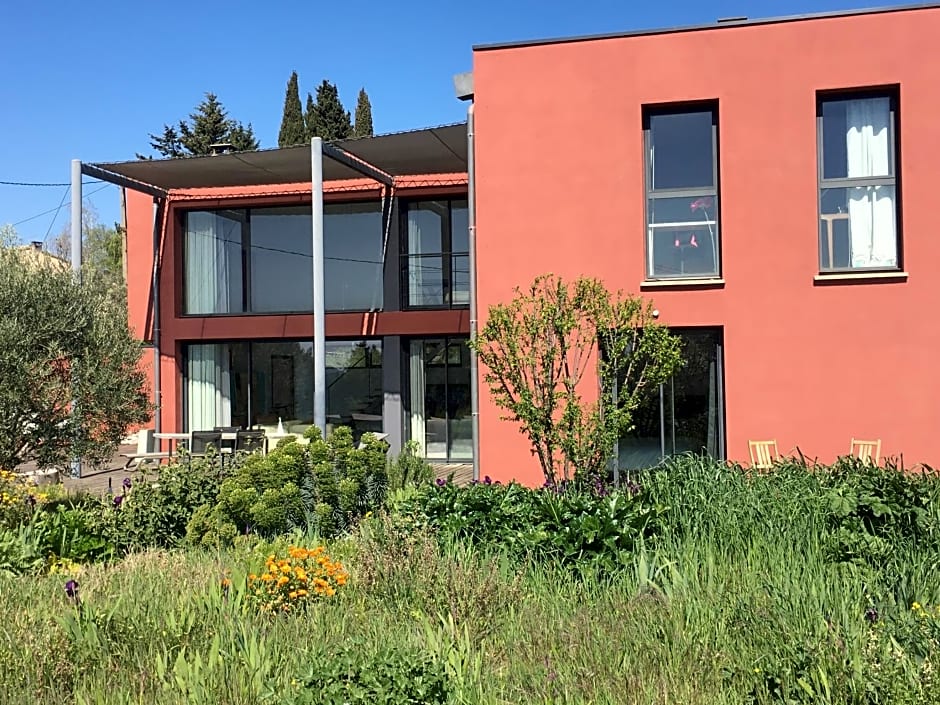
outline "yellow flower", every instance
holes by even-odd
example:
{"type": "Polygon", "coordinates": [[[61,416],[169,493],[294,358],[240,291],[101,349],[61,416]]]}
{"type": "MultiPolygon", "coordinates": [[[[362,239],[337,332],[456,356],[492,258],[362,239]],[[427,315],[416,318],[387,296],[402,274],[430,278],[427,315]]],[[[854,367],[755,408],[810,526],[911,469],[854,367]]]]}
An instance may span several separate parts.
{"type": "Polygon", "coordinates": [[[296,591],[292,591],[288,593],[288,595],[289,599],[294,600],[297,598],[298,594],[296,591]]]}
{"type": "Polygon", "coordinates": [[[258,579],[256,574],[252,573],[253,574],[249,574],[248,579],[251,582],[255,581],[258,579]]]}
{"type": "Polygon", "coordinates": [[[304,597],[308,595],[308,591],[304,589],[301,589],[296,591],[296,595],[299,597],[304,597]]]}
{"type": "Polygon", "coordinates": [[[268,573],[264,573],[261,577],[262,582],[270,582],[274,579],[272,575],[268,573]]]}
{"type": "Polygon", "coordinates": [[[912,611],[919,611],[923,609],[920,603],[916,601],[914,602],[913,602],[911,607],[912,611]]]}
{"type": "Polygon", "coordinates": [[[288,583],[289,579],[285,576],[281,576],[281,577],[277,579],[277,583],[278,587],[280,587],[288,583]]]}

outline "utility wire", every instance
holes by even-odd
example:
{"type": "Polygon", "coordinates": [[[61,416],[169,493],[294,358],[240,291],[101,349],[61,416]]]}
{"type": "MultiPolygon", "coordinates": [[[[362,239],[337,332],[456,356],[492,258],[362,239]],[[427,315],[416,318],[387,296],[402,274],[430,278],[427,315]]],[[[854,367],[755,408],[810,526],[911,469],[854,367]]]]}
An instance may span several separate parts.
{"type": "MultiPolygon", "coordinates": [[[[11,186],[34,187],[54,187],[71,186],[70,182],[59,183],[47,182],[28,182],[6,181],[0,180],[0,185],[11,186]]],[[[98,183],[102,183],[102,180],[95,180],[83,181],[82,184],[86,185],[98,183]]]]}
{"type": "MultiPolygon", "coordinates": [[[[11,225],[14,227],[51,213],[58,210],[61,206],[61,205],[57,208],[53,208],[43,212],[17,222],[11,225]]],[[[107,183],[105,185],[83,196],[83,201],[84,200],[112,185],[113,184],[107,183]]]]}
{"type": "Polygon", "coordinates": [[[43,239],[43,243],[45,247],[47,241],[63,205],[71,189],[67,187],[64,192],[58,208],[57,208],[43,239]]]}

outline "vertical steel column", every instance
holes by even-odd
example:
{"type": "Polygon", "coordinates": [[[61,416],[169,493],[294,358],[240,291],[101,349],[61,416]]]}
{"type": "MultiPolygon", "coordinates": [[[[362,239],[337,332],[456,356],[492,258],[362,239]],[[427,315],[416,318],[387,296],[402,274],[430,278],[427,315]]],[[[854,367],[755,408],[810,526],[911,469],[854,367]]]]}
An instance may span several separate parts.
{"type": "MultiPolygon", "coordinates": [[[[469,229],[470,309],[470,341],[476,341],[478,320],[477,308],[476,273],[476,212],[474,140],[474,105],[472,101],[468,109],[467,129],[468,151],[468,221],[469,229]]],[[[473,480],[480,480],[479,439],[479,402],[478,355],[471,346],[470,357],[471,393],[471,417],[473,468],[473,480]]]]}
{"type": "Polygon", "coordinates": [[[166,199],[154,199],[152,239],[152,316],[152,340],[154,357],[153,361],[154,401],[154,429],[156,433],[162,432],[162,388],[161,359],[160,288],[159,283],[160,269],[159,265],[161,233],[164,218],[166,199]]]}
{"type": "MultiPolygon", "coordinates": [[[[73,272],[78,281],[81,282],[82,256],[82,165],[80,160],[74,158],[71,163],[71,263],[73,272]]],[[[82,466],[80,457],[76,456],[72,458],[71,469],[71,477],[80,477],[82,466]]],[[[73,397],[72,409],[73,415],[77,407],[77,402],[73,397]]]]}
{"type": "Polygon", "coordinates": [[[325,314],[323,220],[323,146],[321,137],[312,137],[311,142],[312,241],[313,283],[314,351],[314,423],[326,437],[326,380],[325,357],[325,314]]]}

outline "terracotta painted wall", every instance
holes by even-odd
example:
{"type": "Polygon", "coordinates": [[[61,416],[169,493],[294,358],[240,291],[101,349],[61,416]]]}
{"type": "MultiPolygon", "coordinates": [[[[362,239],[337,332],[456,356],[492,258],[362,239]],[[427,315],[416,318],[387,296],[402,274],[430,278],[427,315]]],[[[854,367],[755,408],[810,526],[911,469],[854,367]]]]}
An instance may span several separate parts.
{"type": "MultiPolygon", "coordinates": [[[[936,166],[940,161],[940,138],[937,131],[940,9],[921,10],[474,52],[477,180],[478,292],[482,320],[489,305],[510,298],[512,288],[547,270],[568,277],[599,275],[612,287],[637,292],[644,277],[643,105],[717,99],[719,106],[720,180],[724,287],[710,290],[650,290],[663,322],[676,326],[724,326],[727,452],[730,458],[747,459],[747,439],[777,438],[782,453],[797,448],[826,462],[847,451],[851,436],[883,438],[883,454],[904,454],[905,461],[940,464],[940,435],[936,431],[940,401],[940,371],[935,360],[940,331],[932,315],[940,298],[940,239],[936,232],[936,166]],[[816,91],[900,84],[902,244],[908,282],[813,284],[818,270],[816,91]]],[[[527,443],[510,422],[503,422],[481,383],[481,473],[539,483],[541,476],[527,443]]]]}

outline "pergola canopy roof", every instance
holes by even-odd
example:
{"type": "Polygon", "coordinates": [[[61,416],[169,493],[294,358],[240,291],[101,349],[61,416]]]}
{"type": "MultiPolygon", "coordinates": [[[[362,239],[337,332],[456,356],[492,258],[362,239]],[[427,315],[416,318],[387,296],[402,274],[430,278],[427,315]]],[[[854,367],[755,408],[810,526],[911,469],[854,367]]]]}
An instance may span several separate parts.
{"type": "MultiPolygon", "coordinates": [[[[311,154],[309,144],[294,147],[195,157],[88,164],[82,164],[86,174],[149,192],[168,192],[175,189],[227,187],[306,182],[311,181],[311,154]]],[[[372,170],[390,177],[467,172],[467,143],[466,122],[443,126],[362,138],[347,139],[324,144],[323,173],[324,181],[362,178],[364,171],[372,170]]]]}

